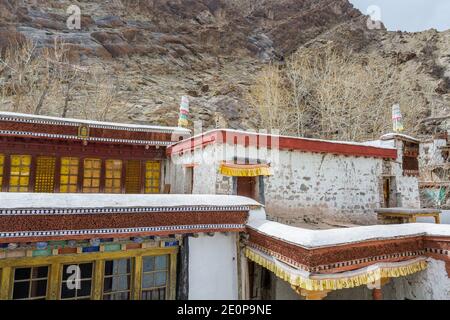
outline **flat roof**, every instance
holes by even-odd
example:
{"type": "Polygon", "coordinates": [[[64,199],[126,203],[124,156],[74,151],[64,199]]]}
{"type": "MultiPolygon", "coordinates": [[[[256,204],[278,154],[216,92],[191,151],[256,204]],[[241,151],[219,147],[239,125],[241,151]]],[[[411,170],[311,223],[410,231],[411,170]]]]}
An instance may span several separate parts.
{"type": "Polygon", "coordinates": [[[133,195],[125,194],[70,194],[22,193],[6,193],[0,193],[0,215],[5,214],[9,214],[5,211],[13,209],[18,210],[25,209],[67,209],[114,208],[180,208],[193,207],[197,208],[202,207],[214,208],[229,207],[261,207],[262,205],[252,199],[240,196],[218,195],[186,195],[164,194],[133,195]]]}
{"type": "Polygon", "coordinates": [[[81,124],[84,124],[94,128],[119,129],[133,130],[147,132],[157,132],[166,133],[177,132],[190,134],[191,130],[179,127],[170,127],[149,125],[129,124],[109,122],[97,121],[78,119],[55,117],[38,115],[18,113],[0,111],[0,120],[32,122],[38,121],[38,123],[54,124],[63,125],[77,126],[81,124]]]}
{"type": "Polygon", "coordinates": [[[450,225],[440,224],[415,223],[395,225],[382,225],[364,226],[339,229],[317,230],[310,230],[286,225],[266,220],[261,219],[259,220],[252,220],[246,225],[250,228],[271,237],[306,248],[316,248],[334,246],[367,241],[383,240],[419,236],[438,236],[450,237],[450,225]]]}
{"type": "Polygon", "coordinates": [[[316,139],[251,132],[228,129],[218,129],[206,132],[178,142],[168,147],[167,152],[168,155],[173,155],[191,151],[197,148],[201,148],[210,144],[225,143],[259,147],[275,148],[317,153],[327,153],[352,156],[361,156],[368,157],[397,159],[397,152],[395,148],[387,146],[374,146],[369,143],[365,143],[316,139]]]}

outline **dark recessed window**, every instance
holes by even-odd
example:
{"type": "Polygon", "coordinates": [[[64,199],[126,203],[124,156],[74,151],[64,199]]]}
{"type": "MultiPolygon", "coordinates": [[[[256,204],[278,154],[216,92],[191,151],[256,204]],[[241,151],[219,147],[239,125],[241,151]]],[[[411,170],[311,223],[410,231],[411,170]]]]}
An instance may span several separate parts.
{"type": "Polygon", "coordinates": [[[61,293],[61,300],[87,300],[91,299],[92,289],[93,269],[94,263],[83,263],[81,264],[74,264],[64,265],[62,270],[61,293]]]}
{"type": "Polygon", "coordinates": [[[13,294],[13,300],[42,300],[46,298],[47,292],[47,287],[49,270],[49,266],[39,266],[41,267],[21,268],[15,268],[14,271],[13,294]]]}

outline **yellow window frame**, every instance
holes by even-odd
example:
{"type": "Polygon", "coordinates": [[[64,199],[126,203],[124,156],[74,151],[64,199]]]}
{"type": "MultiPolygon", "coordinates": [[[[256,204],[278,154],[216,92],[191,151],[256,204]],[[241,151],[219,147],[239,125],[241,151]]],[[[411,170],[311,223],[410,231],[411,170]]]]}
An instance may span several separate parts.
{"type": "Polygon", "coordinates": [[[28,192],[30,187],[31,165],[32,158],[31,155],[11,155],[11,164],[10,173],[9,192],[28,192]]]}
{"type": "Polygon", "coordinates": [[[73,157],[61,157],[60,180],[60,193],[76,193],[78,190],[78,186],[79,164],[80,162],[79,158],[73,157]]]}
{"type": "Polygon", "coordinates": [[[62,269],[64,264],[76,264],[93,262],[94,266],[91,298],[94,300],[102,300],[103,284],[104,264],[106,260],[114,260],[126,258],[132,258],[133,274],[131,278],[131,300],[140,300],[141,294],[142,268],[142,258],[145,256],[152,256],[169,255],[169,291],[167,297],[171,300],[175,299],[176,290],[175,286],[176,282],[176,271],[178,247],[162,248],[134,249],[125,251],[107,252],[100,252],[71,255],[61,255],[45,257],[29,257],[5,259],[0,260],[1,277],[0,282],[0,300],[8,300],[12,298],[13,272],[15,267],[49,266],[47,293],[46,299],[51,300],[56,300],[60,299],[61,293],[62,269]]]}
{"type": "Polygon", "coordinates": [[[160,193],[161,168],[161,162],[159,161],[146,161],[145,166],[145,193],[148,194],[155,194],[160,193]]]}
{"type": "Polygon", "coordinates": [[[84,159],[83,182],[83,193],[100,193],[101,170],[102,160],[97,158],[87,158],[84,159]]]}
{"type": "Polygon", "coordinates": [[[114,160],[110,159],[105,161],[105,193],[122,193],[122,172],[123,164],[122,160],[114,160]]]}

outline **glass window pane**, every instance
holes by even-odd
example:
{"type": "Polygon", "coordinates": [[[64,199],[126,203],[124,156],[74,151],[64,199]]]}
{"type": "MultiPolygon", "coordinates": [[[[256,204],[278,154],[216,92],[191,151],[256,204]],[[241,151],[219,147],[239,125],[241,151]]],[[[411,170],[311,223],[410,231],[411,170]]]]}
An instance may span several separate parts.
{"type": "Polygon", "coordinates": [[[112,292],[112,285],[113,279],[111,278],[105,278],[104,281],[104,286],[103,290],[105,294],[106,293],[112,292]]]}
{"type": "Polygon", "coordinates": [[[46,266],[41,267],[33,268],[33,279],[40,278],[47,278],[48,274],[48,267],[46,266]]]}
{"type": "Polygon", "coordinates": [[[47,286],[47,280],[39,280],[37,281],[32,281],[31,291],[30,293],[30,297],[39,297],[46,296],[47,286]]]}
{"type": "Polygon", "coordinates": [[[84,263],[86,264],[81,264],[79,265],[81,274],[81,278],[83,279],[92,278],[92,275],[93,263],[84,263]]]}
{"type": "Polygon", "coordinates": [[[16,280],[21,280],[30,279],[31,277],[31,268],[17,268],[15,269],[14,278],[16,280]]]}
{"type": "Polygon", "coordinates": [[[66,299],[75,298],[76,294],[76,289],[69,289],[67,284],[66,282],[62,282],[61,287],[61,299],[66,299]]]}
{"type": "Polygon", "coordinates": [[[146,272],[150,271],[154,271],[155,269],[154,264],[155,266],[155,257],[150,256],[148,257],[143,257],[143,271],[146,272]]]}
{"type": "Polygon", "coordinates": [[[165,286],[166,284],[166,278],[167,274],[164,270],[164,272],[157,272],[155,275],[155,286],[157,287],[161,286],[165,286]]]}
{"type": "Polygon", "coordinates": [[[162,256],[160,256],[156,257],[156,270],[166,270],[167,268],[168,256],[166,255],[162,256]]]}
{"type": "Polygon", "coordinates": [[[18,282],[14,283],[13,294],[13,299],[25,299],[29,298],[29,294],[30,282],[26,281],[27,282],[18,282]]]}
{"type": "Polygon", "coordinates": [[[147,289],[151,288],[155,286],[155,280],[153,272],[148,274],[143,274],[142,279],[142,287],[143,289],[147,289]]]}
{"type": "Polygon", "coordinates": [[[81,288],[78,290],[77,295],[77,296],[81,296],[81,297],[85,296],[89,296],[91,295],[92,281],[93,280],[83,280],[85,281],[81,281],[80,286],[81,284],[81,288]]]}

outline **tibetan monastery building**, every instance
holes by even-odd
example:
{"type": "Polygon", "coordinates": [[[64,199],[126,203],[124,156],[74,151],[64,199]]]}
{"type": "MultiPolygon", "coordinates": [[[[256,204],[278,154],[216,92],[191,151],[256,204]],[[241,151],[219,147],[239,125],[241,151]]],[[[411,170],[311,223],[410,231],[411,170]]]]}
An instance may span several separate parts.
{"type": "Polygon", "coordinates": [[[215,130],[182,141],[168,148],[172,166],[171,184],[177,193],[216,194],[236,194],[250,197],[265,204],[267,213],[271,219],[284,223],[293,224],[325,220],[334,221],[347,221],[359,224],[373,224],[377,222],[376,209],[382,207],[401,207],[420,208],[418,181],[418,152],[414,153],[407,148],[418,148],[418,142],[406,140],[398,135],[385,135],[381,140],[364,143],[340,142],[271,135],[228,130],[215,130]]]}
{"type": "Polygon", "coordinates": [[[217,129],[191,138],[189,129],[110,123],[0,112],[0,299],[27,300],[49,299],[68,300],[265,299],[450,299],[450,226],[441,224],[401,223],[414,221],[415,217],[396,220],[400,225],[378,220],[380,209],[407,214],[429,214],[419,210],[418,159],[419,141],[411,137],[393,134],[383,136],[380,140],[363,143],[328,141],[217,129]]]}

